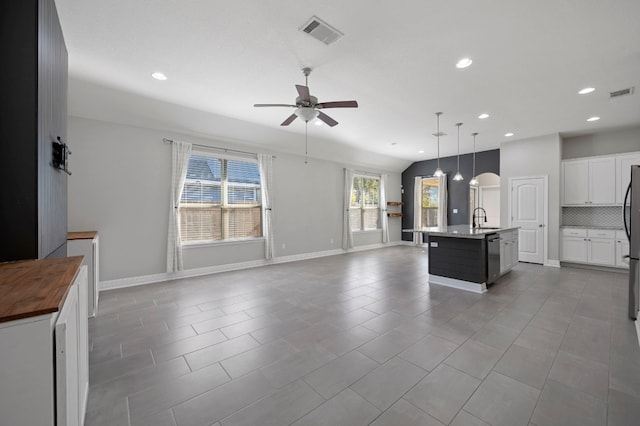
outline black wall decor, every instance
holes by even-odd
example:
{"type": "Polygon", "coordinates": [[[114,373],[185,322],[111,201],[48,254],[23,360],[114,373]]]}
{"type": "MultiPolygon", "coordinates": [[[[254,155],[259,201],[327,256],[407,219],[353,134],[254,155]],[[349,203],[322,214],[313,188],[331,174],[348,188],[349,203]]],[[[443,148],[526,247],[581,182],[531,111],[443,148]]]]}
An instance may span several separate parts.
{"type": "MultiPolygon", "coordinates": [[[[447,175],[448,199],[447,220],[449,225],[469,224],[469,184],[473,171],[473,154],[462,154],[460,158],[460,171],[465,180],[454,182],[453,177],[457,169],[457,156],[446,157],[440,159],[440,167],[447,175]],[[458,213],[453,214],[453,209],[457,209],[458,213]]],[[[412,229],[414,225],[414,176],[432,176],[437,167],[437,158],[414,163],[403,171],[402,175],[403,195],[402,193],[403,208],[402,229],[412,229]]],[[[476,176],[485,173],[490,172],[500,175],[500,149],[476,152],[476,176]]],[[[410,233],[403,233],[402,240],[411,241],[414,236],[410,233]]]]}
{"type": "Polygon", "coordinates": [[[6,58],[11,59],[3,66],[0,84],[3,100],[0,104],[0,151],[3,164],[0,171],[0,262],[54,256],[66,256],[67,212],[67,174],[52,166],[53,143],[59,135],[62,141],[66,141],[67,131],[67,52],[55,5],[54,0],[0,1],[0,37],[6,58]]]}

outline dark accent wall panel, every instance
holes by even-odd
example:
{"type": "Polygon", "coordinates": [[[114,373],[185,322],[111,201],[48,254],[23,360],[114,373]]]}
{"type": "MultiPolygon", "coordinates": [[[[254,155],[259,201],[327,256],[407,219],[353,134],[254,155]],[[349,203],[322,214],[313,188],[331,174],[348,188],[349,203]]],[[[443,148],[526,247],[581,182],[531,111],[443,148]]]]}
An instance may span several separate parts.
{"type": "Polygon", "coordinates": [[[5,55],[11,65],[3,66],[1,82],[3,100],[0,104],[0,155],[4,163],[0,170],[0,180],[6,184],[0,185],[0,262],[27,259],[43,258],[54,252],[61,253],[61,247],[65,247],[67,226],[67,178],[65,174],[54,169],[51,165],[51,142],[59,135],[66,141],[67,105],[67,53],[53,0],[0,1],[0,33],[5,55]]]}
{"type": "MultiPolygon", "coordinates": [[[[460,158],[460,170],[465,180],[458,182],[452,181],[457,169],[457,156],[440,158],[440,167],[447,175],[448,197],[449,197],[447,217],[449,225],[469,224],[469,184],[473,171],[473,154],[462,154],[460,158]],[[457,214],[452,213],[454,208],[459,210],[457,214]]],[[[413,196],[415,176],[432,176],[437,167],[437,158],[414,163],[402,172],[402,179],[403,195],[402,193],[403,208],[402,229],[413,229],[414,211],[414,201],[413,196]]],[[[476,175],[489,172],[500,174],[500,149],[476,152],[476,175]]],[[[402,239],[410,242],[414,236],[410,233],[403,233],[402,239]]]]}
{"type": "Polygon", "coordinates": [[[52,142],[59,136],[63,142],[67,142],[67,52],[55,5],[53,0],[39,0],[38,61],[38,192],[38,238],[39,242],[38,258],[44,258],[66,244],[67,226],[67,174],[52,167],[52,142]]]}
{"type": "Polygon", "coordinates": [[[10,61],[2,67],[2,77],[0,81],[2,97],[0,104],[0,156],[3,165],[0,169],[0,207],[0,261],[34,258],[38,256],[37,203],[37,144],[35,143],[37,135],[36,117],[37,87],[37,1],[2,1],[0,5],[0,31],[4,57],[10,61]]]}

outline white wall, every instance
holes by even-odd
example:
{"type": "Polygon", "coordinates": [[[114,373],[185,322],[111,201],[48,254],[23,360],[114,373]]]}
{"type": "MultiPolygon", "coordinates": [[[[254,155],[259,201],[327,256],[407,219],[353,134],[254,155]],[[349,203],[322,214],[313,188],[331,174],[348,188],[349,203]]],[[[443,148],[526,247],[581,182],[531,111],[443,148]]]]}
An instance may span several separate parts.
{"type": "MultiPolygon", "coordinates": [[[[73,154],[70,158],[70,167],[73,173],[69,180],[69,231],[96,230],[100,233],[100,277],[102,281],[165,273],[166,246],[169,198],[171,147],[161,141],[163,137],[187,141],[198,144],[250,151],[256,150],[246,146],[158,130],[70,116],[68,136],[73,154]]],[[[342,239],[343,203],[343,167],[363,168],[347,164],[310,158],[307,165],[301,156],[266,151],[275,154],[273,184],[273,208],[276,257],[318,252],[340,248],[342,239]]],[[[187,269],[215,266],[263,259],[263,241],[246,243],[226,243],[210,246],[188,247],[184,249],[184,262],[187,269]]],[[[400,200],[400,173],[381,170],[362,170],[377,173],[388,173],[387,200],[400,200]]],[[[381,243],[381,232],[375,231],[371,233],[357,234],[354,239],[356,245],[381,243]]],[[[400,221],[389,218],[390,241],[401,241],[400,221]]]]}
{"type": "Polygon", "coordinates": [[[565,137],[562,142],[562,159],[578,158],[622,153],[640,151],[640,127],[627,128],[605,131],[592,134],[573,137],[565,137]]]}
{"type": "Polygon", "coordinates": [[[500,150],[501,206],[501,225],[506,226],[509,220],[508,213],[509,199],[509,178],[548,175],[548,202],[549,220],[547,224],[548,234],[548,259],[555,262],[559,261],[560,194],[560,168],[561,140],[559,134],[543,136],[515,141],[502,144],[500,150]]]}

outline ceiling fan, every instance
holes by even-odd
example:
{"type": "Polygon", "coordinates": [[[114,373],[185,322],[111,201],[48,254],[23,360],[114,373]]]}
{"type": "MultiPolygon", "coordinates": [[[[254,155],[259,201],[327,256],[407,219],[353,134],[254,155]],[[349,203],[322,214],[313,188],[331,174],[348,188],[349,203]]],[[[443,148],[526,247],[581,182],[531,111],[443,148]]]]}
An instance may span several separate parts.
{"type": "Polygon", "coordinates": [[[311,72],[311,68],[306,67],[301,70],[305,76],[305,85],[295,85],[297,91],[299,96],[296,99],[295,104],[254,104],[254,107],[289,107],[296,108],[295,112],[289,116],[286,120],[281,123],[281,126],[287,126],[293,122],[298,116],[307,123],[316,117],[331,127],[336,126],[338,122],[320,110],[331,108],[357,108],[358,104],[356,100],[348,101],[341,101],[323,102],[319,103],[316,97],[310,95],[308,84],[308,77],[311,72]]]}

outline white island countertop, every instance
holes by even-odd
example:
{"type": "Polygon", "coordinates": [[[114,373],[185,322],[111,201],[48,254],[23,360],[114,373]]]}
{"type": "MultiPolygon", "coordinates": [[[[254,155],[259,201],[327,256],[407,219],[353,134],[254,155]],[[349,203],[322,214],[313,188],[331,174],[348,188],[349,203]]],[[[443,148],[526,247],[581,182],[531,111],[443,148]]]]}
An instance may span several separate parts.
{"type": "Polygon", "coordinates": [[[431,227],[416,229],[403,229],[402,232],[421,232],[430,235],[435,235],[449,237],[479,239],[483,239],[486,235],[496,233],[514,230],[518,229],[518,227],[491,228],[487,227],[480,227],[472,228],[469,224],[463,225],[455,225],[444,227],[431,227]]]}

